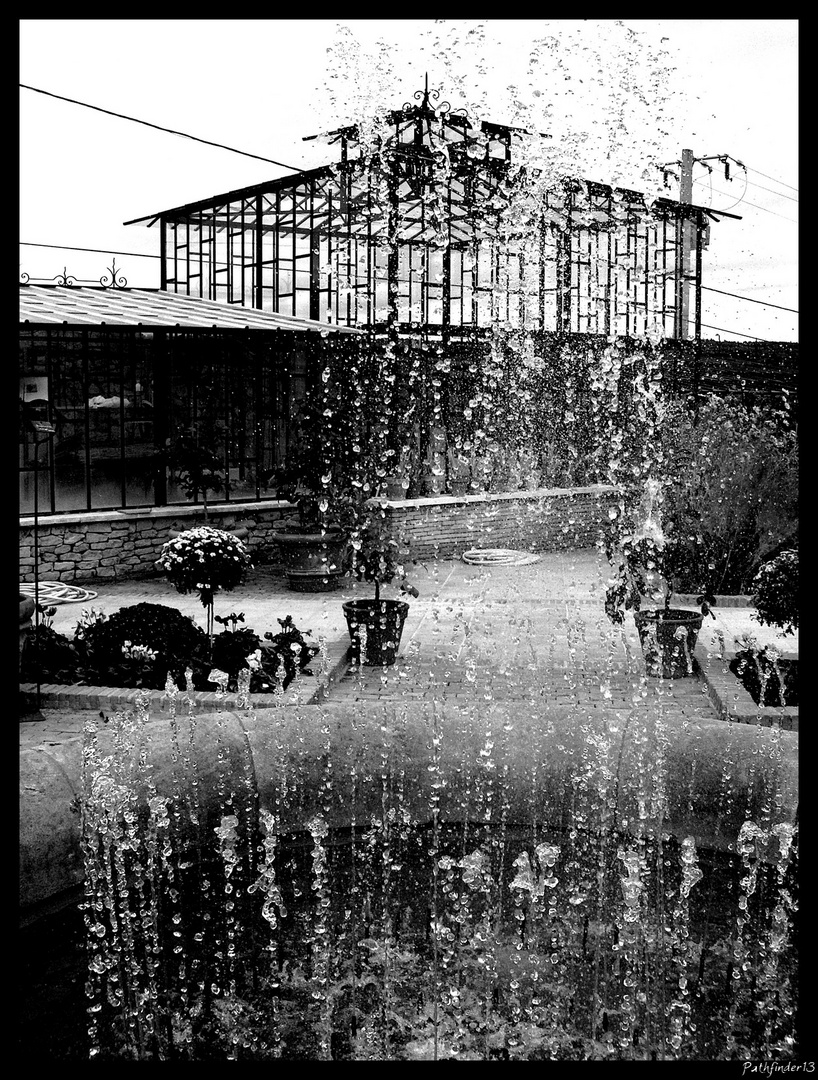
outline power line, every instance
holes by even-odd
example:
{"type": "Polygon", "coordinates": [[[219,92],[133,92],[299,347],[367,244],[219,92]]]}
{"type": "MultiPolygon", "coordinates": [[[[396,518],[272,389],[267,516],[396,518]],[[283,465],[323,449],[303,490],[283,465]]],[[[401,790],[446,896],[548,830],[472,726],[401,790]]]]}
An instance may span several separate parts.
{"type": "Polygon", "coordinates": [[[705,323],[701,323],[702,326],[719,331],[719,332],[732,334],[758,341],[767,341],[770,339],[765,339],[753,336],[748,334],[714,326],[705,323]]]}
{"type": "Polygon", "coordinates": [[[140,124],[144,126],[225,150],[282,167],[292,172],[300,172],[300,168],[289,165],[276,160],[236,149],[236,148],[201,138],[109,110],[24,84],[19,84],[20,87],[61,100],[88,108],[112,116],[140,124]]]}
{"type": "Polygon", "coordinates": [[[94,253],[117,254],[143,258],[160,259],[161,255],[131,252],[115,251],[107,249],[95,249],[91,248],[66,245],[50,244],[41,244],[33,242],[27,242],[19,241],[20,246],[34,246],[44,248],[89,252],[94,253]]]}
{"type": "MultiPolygon", "coordinates": [[[[744,186],[741,195],[735,198],[733,202],[723,209],[727,211],[731,210],[745,199],[749,182],[746,169],[742,164],[744,181],[744,186]]],[[[712,205],[714,190],[712,180],[712,168],[706,164],[706,159],[700,159],[701,163],[708,169],[708,177],[710,205],[712,205]]],[[[692,183],[704,183],[700,179],[692,183]]],[[[726,196],[729,194],[725,192],[720,192],[726,196]]],[[[724,178],[729,179],[726,174],[724,178]]]]}
{"type": "MultiPolygon", "coordinates": [[[[160,255],[89,248],[68,245],[46,244],[18,241],[21,246],[33,246],[45,248],[93,253],[118,254],[126,256],[133,256],[142,258],[161,259],[160,255]]],[[[311,275],[313,271],[306,269],[293,268],[280,272],[296,275],[311,275]]],[[[240,264],[233,264],[219,260],[215,260],[210,264],[215,267],[226,267],[232,265],[237,268],[240,264]]],[[[406,278],[396,278],[395,280],[402,284],[413,284],[412,279],[406,278]]]]}
{"type": "MultiPolygon", "coordinates": [[[[77,251],[93,253],[101,253],[153,259],[161,259],[160,255],[73,246],[69,245],[47,244],[19,241],[20,246],[34,246],[42,248],[77,251]]],[[[701,284],[701,289],[714,292],[777,309],[799,314],[798,310],[748,297],[701,284]]],[[[310,274],[310,270],[301,270],[296,268],[293,273],[310,274]]],[[[228,263],[217,262],[213,265],[222,266],[231,265],[228,263]]],[[[408,283],[410,279],[397,279],[404,283],[408,283]]]]}
{"type": "Polygon", "coordinates": [[[798,192],[798,188],[779,180],[778,179],[752,167],[746,166],[744,167],[773,181],[791,189],[792,190],[798,192]]]}
{"type": "Polygon", "coordinates": [[[746,176],[748,169],[777,183],[789,188],[797,193],[799,189],[782,181],[774,177],[748,166],[743,162],[729,154],[711,156],[709,157],[694,159],[706,165],[704,166],[712,173],[712,168],[705,163],[710,160],[718,160],[724,164],[725,168],[725,179],[729,179],[729,161],[733,161],[737,165],[744,170],[745,176],[745,184],[750,184],[780,197],[791,199],[797,202],[798,200],[779,192],[773,190],[748,180],[746,176]]]}
{"type": "Polygon", "coordinates": [[[712,287],[701,285],[702,289],[719,293],[751,302],[799,314],[798,310],[743,296],[712,287]]]}
{"type": "Polygon", "coordinates": [[[779,192],[749,180],[746,182],[750,185],[773,194],[777,197],[784,198],[797,203],[800,199],[782,192],[779,192]]]}
{"type": "MultiPolygon", "coordinates": [[[[798,222],[784,215],[753,203],[748,200],[740,200],[737,202],[753,207],[782,218],[795,224],[798,224],[798,222]]],[[[727,197],[732,197],[732,194],[711,187],[711,191],[715,193],[721,194],[727,197]]],[[[702,184],[705,182],[698,179],[692,182],[695,184],[702,184]]],[[[714,212],[718,212],[716,209],[714,212]]]]}

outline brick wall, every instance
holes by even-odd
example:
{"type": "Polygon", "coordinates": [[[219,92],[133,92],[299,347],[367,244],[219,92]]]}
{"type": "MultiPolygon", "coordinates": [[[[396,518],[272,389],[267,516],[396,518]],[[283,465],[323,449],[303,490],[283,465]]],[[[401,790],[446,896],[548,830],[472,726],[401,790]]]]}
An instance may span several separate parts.
{"type": "Polygon", "coordinates": [[[445,558],[459,555],[472,548],[509,548],[528,551],[551,551],[589,548],[596,543],[601,528],[610,524],[609,509],[620,506],[621,494],[618,488],[596,485],[590,487],[563,489],[549,489],[457,497],[449,496],[388,502],[386,513],[394,534],[409,542],[410,557],[421,559],[434,557],[445,558]]]}
{"type": "MultiPolygon", "coordinates": [[[[201,513],[186,512],[184,508],[168,507],[129,512],[107,511],[63,515],[39,519],[39,576],[41,581],[58,580],[63,583],[124,580],[156,573],[155,564],[172,528],[190,528],[204,523],[201,513]]],[[[252,558],[263,559],[274,546],[269,538],[283,516],[293,512],[289,504],[274,502],[267,504],[233,504],[229,507],[209,508],[209,524],[216,526],[246,525],[250,531],[246,542],[252,558]]],[[[20,518],[19,543],[20,582],[32,582],[34,577],[34,531],[32,518],[20,518]]]]}
{"type": "MultiPolygon", "coordinates": [[[[622,495],[617,488],[602,485],[570,489],[546,489],[458,497],[442,496],[385,503],[393,534],[408,541],[411,557],[420,559],[457,557],[470,548],[510,548],[529,551],[550,551],[589,548],[595,544],[601,528],[610,523],[609,508],[618,506],[622,495]]],[[[155,564],[172,527],[187,528],[203,523],[201,515],[170,507],[129,512],[103,511],[39,519],[40,580],[80,583],[107,580],[114,581],[156,574],[155,564]]],[[[215,526],[246,525],[250,531],[246,543],[255,561],[275,560],[277,548],[269,536],[293,510],[286,502],[210,508],[209,523],[215,526]]],[[[20,581],[33,582],[34,553],[33,518],[20,519],[20,581]]]]}

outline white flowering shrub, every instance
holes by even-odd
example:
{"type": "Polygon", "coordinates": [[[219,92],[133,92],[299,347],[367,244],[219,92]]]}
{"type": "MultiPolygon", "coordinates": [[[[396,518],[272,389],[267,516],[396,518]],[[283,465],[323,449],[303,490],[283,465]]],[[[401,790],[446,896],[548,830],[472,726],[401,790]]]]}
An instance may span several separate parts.
{"type": "Polygon", "coordinates": [[[204,606],[210,606],[215,593],[219,591],[230,591],[242,582],[248,569],[252,569],[252,563],[244,543],[230,532],[208,526],[201,526],[186,531],[164,545],[158,564],[179,593],[198,592],[204,606]]]}

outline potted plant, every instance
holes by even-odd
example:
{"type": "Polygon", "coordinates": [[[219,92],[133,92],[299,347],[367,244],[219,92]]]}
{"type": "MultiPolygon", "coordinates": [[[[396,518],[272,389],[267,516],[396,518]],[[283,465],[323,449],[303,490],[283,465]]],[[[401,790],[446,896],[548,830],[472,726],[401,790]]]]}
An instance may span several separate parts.
{"type": "MultiPolygon", "coordinates": [[[[744,635],[730,667],[757,703],[764,706],[793,705],[798,704],[798,658],[782,656],[780,648],[772,643],[760,649],[753,635],[744,635]]],[[[799,566],[798,551],[788,548],[761,566],[753,580],[753,603],[756,609],[752,616],[759,623],[777,628],[783,636],[794,634],[799,625],[799,566]]]]}
{"type": "Polygon", "coordinates": [[[527,491],[537,490],[542,484],[542,475],[539,466],[539,459],[537,454],[532,450],[521,450],[519,456],[519,463],[521,482],[522,488],[527,491]]]}
{"type": "Polygon", "coordinates": [[[488,492],[493,489],[493,480],[495,465],[495,458],[489,453],[478,453],[473,450],[471,464],[472,481],[470,487],[471,492],[488,492]]]}
{"type": "Polygon", "coordinates": [[[297,513],[285,518],[270,538],[278,545],[290,589],[297,591],[320,592],[339,588],[343,580],[349,539],[348,524],[351,508],[351,497],[331,483],[312,485],[297,471],[288,475],[286,467],[280,472],[279,495],[296,507],[297,513]]]}
{"type": "Polygon", "coordinates": [[[33,632],[33,624],[32,619],[34,615],[37,605],[33,598],[21,592],[19,595],[19,660],[18,669],[21,667],[24,645],[33,632]]]}
{"type": "Polygon", "coordinates": [[[186,530],[165,544],[157,564],[180,593],[198,592],[207,614],[207,632],[212,650],[213,632],[213,609],[215,593],[219,591],[230,591],[243,581],[247,570],[252,566],[248,552],[240,539],[227,531],[206,526],[186,530]]]}
{"type": "Polygon", "coordinates": [[[461,496],[469,493],[471,474],[471,464],[468,458],[451,446],[448,451],[448,485],[450,494],[454,496],[461,496]]]}
{"type": "Polygon", "coordinates": [[[387,449],[386,454],[393,462],[383,480],[383,484],[386,498],[390,500],[405,499],[410,484],[411,464],[411,456],[408,448],[402,448],[398,454],[387,449]]]}
{"type": "Polygon", "coordinates": [[[351,600],[343,604],[352,643],[353,653],[366,665],[384,666],[394,664],[400,643],[403,626],[410,606],[404,601],[381,596],[381,587],[399,580],[401,592],[415,597],[419,595],[418,590],[407,582],[400,544],[388,532],[383,508],[371,508],[352,537],[352,572],[359,581],[365,581],[374,585],[375,598],[351,600]],[[365,635],[365,648],[360,648],[365,635]]]}
{"type": "Polygon", "coordinates": [[[612,623],[623,624],[626,611],[632,609],[649,674],[679,679],[693,674],[693,652],[704,614],[712,614],[713,596],[705,593],[698,598],[701,608],[699,612],[671,607],[673,555],[669,549],[658,519],[659,482],[649,480],[641,504],[640,523],[633,533],[621,538],[616,548],[609,546],[607,554],[610,562],[616,569],[606,588],[605,611],[612,623]],[[645,601],[654,606],[642,608],[645,601]]]}
{"type": "Polygon", "coordinates": [[[291,452],[282,467],[276,471],[279,497],[293,504],[297,512],[284,520],[270,538],[278,545],[290,588],[296,591],[322,592],[340,588],[345,570],[350,528],[354,520],[356,500],[349,477],[348,434],[343,418],[338,418],[336,423],[326,423],[316,406],[307,403],[302,408],[291,452]]]}
{"type": "Polygon", "coordinates": [[[499,446],[494,452],[491,458],[491,462],[488,485],[488,493],[503,493],[511,490],[513,457],[505,447],[499,446]]]}

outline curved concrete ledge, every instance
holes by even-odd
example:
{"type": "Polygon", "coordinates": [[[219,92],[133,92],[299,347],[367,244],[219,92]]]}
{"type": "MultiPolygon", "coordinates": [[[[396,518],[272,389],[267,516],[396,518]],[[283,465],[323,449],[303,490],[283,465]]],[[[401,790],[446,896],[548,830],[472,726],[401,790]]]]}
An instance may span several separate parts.
{"type": "MultiPolygon", "coordinates": [[[[54,708],[91,711],[133,709],[144,690],[126,688],[42,683],[39,689],[39,703],[41,708],[54,708]]],[[[310,702],[324,692],[326,679],[335,677],[332,670],[321,682],[315,678],[303,678],[293,683],[277,699],[274,693],[254,693],[248,695],[249,705],[256,710],[310,702]]],[[[180,697],[188,698],[197,712],[240,709],[238,693],[227,693],[222,697],[214,691],[195,691],[180,691],[180,697]]],[[[152,713],[168,713],[171,708],[170,699],[164,690],[149,690],[149,707],[152,713]]],[[[37,686],[33,683],[20,683],[20,693],[28,706],[38,700],[37,686]]],[[[345,652],[335,667],[340,668],[347,657],[345,652]]]]}
{"type": "MultiPolygon", "coordinates": [[[[138,731],[157,793],[189,801],[190,781],[179,766],[179,749],[189,747],[198,773],[198,801],[204,815],[213,820],[225,812],[222,792],[257,792],[260,806],[279,809],[282,828],[301,828],[313,814],[324,814],[333,827],[382,817],[384,792],[400,782],[403,809],[419,824],[431,821],[436,797],[440,821],[484,820],[526,823],[536,819],[545,829],[598,828],[602,808],[605,829],[693,835],[701,846],[729,847],[746,817],[766,826],[795,819],[797,807],[797,738],[786,732],[713,720],[661,722],[649,713],[553,706],[527,714],[517,706],[494,704],[478,710],[416,702],[357,704],[298,705],[278,709],[146,720],[138,731]]],[[[80,795],[82,740],[76,737],[58,745],[25,750],[21,754],[20,901],[23,908],[41,904],[81,883],[80,822],[75,799],[80,795]]],[[[98,732],[99,755],[113,753],[111,725],[98,732]]],[[[136,780],[140,746],[128,752],[126,764],[136,780]]]]}

